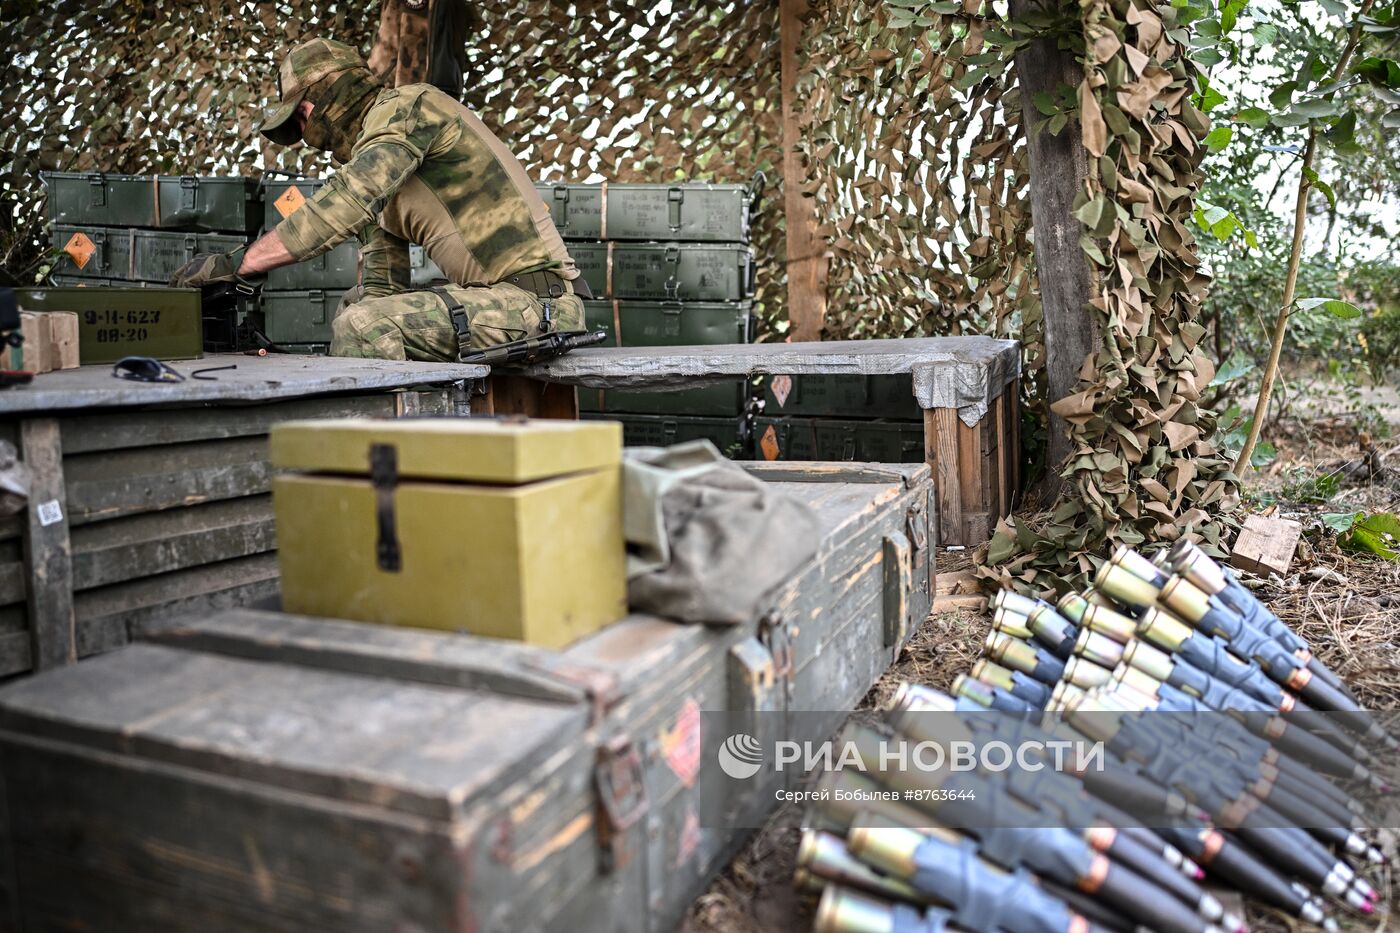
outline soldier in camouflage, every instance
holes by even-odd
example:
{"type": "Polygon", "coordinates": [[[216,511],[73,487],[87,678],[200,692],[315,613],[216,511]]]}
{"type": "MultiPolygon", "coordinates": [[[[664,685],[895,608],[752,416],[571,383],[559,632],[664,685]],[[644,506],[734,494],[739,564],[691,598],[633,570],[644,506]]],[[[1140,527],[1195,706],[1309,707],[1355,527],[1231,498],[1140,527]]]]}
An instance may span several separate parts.
{"type": "Polygon", "coordinates": [[[455,360],[463,352],[553,331],[582,328],[583,304],[574,289],[578,274],[546,207],[520,163],[470,110],[437,88],[422,83],[388,90],[378,85],[357,52],[341,43],[317,38],[292,48],[280,69],[281,103],[266,118],[260,131],[274,142],[288,146],[299,140],[330,153],[341,166],[320,192],[242,253],[197,257],[176,273],[170,284],[189,287],[254,280],[274,268],[316,257],[354,235],[361,241],[363,298],[343,307],[333,322],[332,355],[440,361],[455,360]],[[432,290],[410,290],[408,244],[419,243],[451,283],[432,290]]]}

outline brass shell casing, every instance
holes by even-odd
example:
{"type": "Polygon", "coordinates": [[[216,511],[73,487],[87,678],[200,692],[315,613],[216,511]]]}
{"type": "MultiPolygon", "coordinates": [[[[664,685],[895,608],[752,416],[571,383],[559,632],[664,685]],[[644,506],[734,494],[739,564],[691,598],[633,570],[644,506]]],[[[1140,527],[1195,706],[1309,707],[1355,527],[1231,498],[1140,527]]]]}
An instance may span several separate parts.
{"type": "Polygon", "coordinates": [[[1138,623],[1130,617],[1107,607],[1090,605],[1084,614],[1084,625],[1121,643],[1125,643],[1135,636],[1138,623]]]}
{"type": "Polygon", "coordinates": [[[975,679],[992,685],[1004,690],[1012,690],[1015,684],[1014,676],[1012,671],[986,658],[981,658],[971,667],[970,676],[975,679]]]}
{"type": "Polygon", "coordinates": [[[994,611],[992,623],[993,629],[1016,638],[1030,638],[1032,633],[1027,618],[1002,606],[994,611]]]}
{"type": "Polygon", "coordinates": [[[1189,580],[1193,585],[1210,594],[1218,593],[1226,588],[1227,582],[1224,572],[1218,563],[1193,544],[1180,550],[1175,545],[1171,552],[1171,565],[1175,572],[1189,580]]]}
{"type": "Polygon", "coordinates": [[[1069,659],[1066,663],[1063,678],[1076,686],[1086,690],[1090,688],[1107,684],[1112,678],[1111,671],[1103,667],[1076,656],[1069,659]]]}
{"type": "Polygon", "coordinates": [[[1114,675],[1116,682],[1154,699],[1158,698],[1157,690],[1162,683],[1143,671],[1125,663],[1115,669],[1114,675]]]}
{"type": "Polygon", "coordinates": [[[1194,630],[1181,621],[1166,613],[1155,609],[1148,609],[1138,621],[1137,635],[1167,652],[1175,652],[1192,636],[1194,630]]]}
{"type": "Polygon", "coordinates": [[[1175,614],[1192,623],[1200,621],[1210,611],[1209,594],[1197,587],[1184,577],[1177,574],[1171,578],[1161,590],[1161,601],[1175,614]]]}
{"type": "Polygon", "coordinates": [[[1123,653],[1123,645],[1105,635],[1089,629],[1084,629],[1080,633],[1074,647],[1074,654],[1107,668],[1112,668],[1121,661],[1123,653]]]}
{"type": "Polygon", "coordinates": [[[1033,672],[1037,664],[1036,652],[1033,646],[1026,642],[998,632],[989,633],[986,647],[991,658],[1009,668],[1027,673],[1033,672]]]}
{"type": "Polygon", "coordinates": [[[1070,592],[1061,598],[1055,606],[1062,616],[1077,624],[1082,623],[1085,611],[1092,605],[1084,595],[1076,592],[1070,592]]]}
{"type": "Polygon", "coordinates": [[[816,933],[894,933],[894,916],[889,904],[835,885],[830,885],[823,892],[813,922],[813,928],[816,933]]]}
{"type": "Polygon", "coordinates": [[[1056,684],[1050,700],[1050,707],[1058,709],[1063,708],[1072,701],[1085,695],[1085,690],[1065,680],[1062,680],[1056,684]]]}
{"type": "Polygon", "coordinates": [[[1109,561],[1101,566],[1095,578],[1095,587],[1104,594],[1125,605],[1140,608],[1155,605],[1161,588],[1152,583],[1141,579],[1125,568],[1109,561]]]}
{"type": "Polygon", "coordinates": [[[991,605],[994,609],[999,608],[1004,608],[1018,615],[1027,616],[1040,605],[1040,601],[1003,588],[994,595],[991,605]]]}
{"type": "Polygon", "coordinates": [[[915,871],[915,855],[924,838],[923,834],[915,830],[895,828],[878,828],[859,826],[850,829],[847,840],[847,849],[862,861],[901,880],[906,880],[913,876],[915,871]]]}
{"type": "Polygon", "coordinates": [[[992,704],[992,695],[988,692],[987,685],[960,673],[953,681],[951,689],[953,694],[965,698],[982,706],[990,708],[992,704]]]}
{"type": "Polygon", "coordinates": [[[1134,639],[1125,646],[1123,660],[1131,666],[1146,673],[1159,682],[1165,682],[1171,675],[1174,665],[1170,655],[1142,640],[1134,639]]]}
{"type": "Polygon", "coordinates": [[[1168,574],[1137,552],[1126,545],[1120,545],[1115,551],[1110,562],[1125,569],[1140,579],[1159,587],[1165,583],[1168,574]]]}

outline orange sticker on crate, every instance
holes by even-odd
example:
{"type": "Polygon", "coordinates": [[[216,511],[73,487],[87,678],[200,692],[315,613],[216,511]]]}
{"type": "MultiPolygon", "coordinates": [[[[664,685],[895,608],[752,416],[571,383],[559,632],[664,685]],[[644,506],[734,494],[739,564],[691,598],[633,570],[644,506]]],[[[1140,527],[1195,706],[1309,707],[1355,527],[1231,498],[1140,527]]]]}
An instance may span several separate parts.
{"type": "Polygon", "coordinates": [[[770,461],[777,460],[781,452],[775,428],[771,423],[767,427],[760,440],[760,448],[765,460],[770,461]]]}
{"type": "Polygon", "coordinates": [[[284,220],[300,209],[307,199],[296,186],[290,186],[273,202],[275,207],[284,220]]]}
{"type": "Polygon", "coordinates": [[[96,247],[90,238],[82,232],[75,232],[62,249],[80,270],[84,269],[96,251],[96,247]]]}
{"type": "Polygon", "coordinates": [[[701,752],[701,712],[697,702],[691,697],[682,706],[671,729],[662,729],[660,737],[660,748],[668,765],[686,787],[693,787],[699,772],[701,752]]]}

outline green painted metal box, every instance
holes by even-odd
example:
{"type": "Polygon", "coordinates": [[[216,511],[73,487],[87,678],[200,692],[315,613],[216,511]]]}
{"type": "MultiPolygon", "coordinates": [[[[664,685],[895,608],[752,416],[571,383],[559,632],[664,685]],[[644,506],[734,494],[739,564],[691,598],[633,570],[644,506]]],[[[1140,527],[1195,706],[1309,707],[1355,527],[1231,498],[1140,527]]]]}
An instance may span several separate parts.
{"type": "Polygon", "coordinates": [[[922,419],[922,412],[913,396],[911,375],[907,374],[895,375],[780,375],[763,377],[762,386],[766,414],[772,417],[787,415],[813,415],[850,418],[897,418],[915,420],[922,419]]]}
{"type": "Polygon", "coordinates": [[[165,285],[173,273],[197,254],[227,252],[246,244],[246,237],[236,235],[61,224],[55,223],[52,228],[52,244],[62,252],[53,269],[55,275],[118,279],[165,285]]]}
{"type": "Polygon", "coordinates": [[[48,172],[39,175],[48,192],[49,219],[56,224],[163,228],[222,232],[249,235],[258,231],[263,217],[258,179],[246,177],[175,176],[48,172]]]}
{"type": "Polygon", "coordinates": [[[754,420],[753,436],[754,458],[768,461],[789,460],[805,461],[818,459],[815,424],[812,419],[800,418],[759,416],[754,420]]]}
{"type": "Polygon", "coordinates": [[[597,298],[638,299],[676,301],[736,301],[751,297],[753,290],[753,255],[750,247],[739,244],[658,243],[608,242],[570,243],[567,249],[597,298]]]}
{"type": "MultiPolygon", "coordinates": [[[[746,344],[752,340],[752,302],[704,302],[584,301],[585,323],[588,330],[604,330],[615,345],[623,347],[746,344]]],[[[648,392],[613,390],[579,389],[580,410],[658,414],[720,415],[737,416],[743,411],[747,396],[747,382],[737,379],[673,392],[648,392]]]]}
{"type": "Polygon", "coordinates": [[[264,317],[264,334],[275,344],[329,344],[332,336],[332,322],[344,290],[312,290],[264,291],[262,295],[262,309],[264,317]]]}
{"type": "Polygon", "coordinates": [[[854,420],[796,417],[765,417],[756,418],[754,430],[755,457],[766,460],[808,460],[895,463],[913,463],[925,461],[923,422],[880,420],[854,420]]]}
{"type": "MultiPolygon", "coordinates": [[[[268,275],[265,288],[275,291],[305,290],[314,289],[343,291],[359,283],[359,243],[352,238],[324,254],[302,262],[272,270],[268,275]]],[[[293,214],[326,183],[320,178],[265,178],[263,182],[264,230],[270,230],[293,214]]]]}
{"type": "Polygon", "coordinates": [[[749,459],[749,429],[742,418],[703,416],[676,416],[585,412],[580,417],[585,420],[614,420],[622,423],[624,444],[628,446],[669,446],[697,439],[709,439],[725,455],[734,459],[749,459]]]}
{"type": "Polygon", "coordinates": [[[556,227],[566,239],[605,240],[667,240],[742,243],[749,241],[750,217],[756,200],[749,185],[690,183],[672,185],[642,183],[557,184],[537,183],[536,188],[549,207],[556,227]]]}
{"type": "MultiPolygon", "coordinates": [[[[796,789],[805,769],[767,770],[744,782],[726,778],[715,758],[717,739],[742,730],[769,748],[779,739],[819,744],[834,732],[927,616],[931,592],[931,480],[926,465],[869,470],[765,464],[757,475],[818,514],[817,554],[775,590],[762,619],[734,626],[677,625],[650,616],[632,615],[561,650],[497,639],[236,608],[151,619],[132,626],[137,645],[0,688],[0,889],[19,930],[43,930],[122,929],[366,933],[451,930],[662,933],[682,926],[688,907],[777,805],[779,789],[796,789]]],[[[461,531],[443,538],[451,559],[469,565],[478,551],[461,531]]]]}
{"type": "Polygon", "coordinates": [[[76,312],[79,322],[79,357],[82,364],[110,363],[131,355],[155,357],[161,359],[197,359],[203,355],[204,329],[199,290],[149,287],[110,287],[90,288],[78,286],[18,290],[19,304],[26,310],[76,312]]]}

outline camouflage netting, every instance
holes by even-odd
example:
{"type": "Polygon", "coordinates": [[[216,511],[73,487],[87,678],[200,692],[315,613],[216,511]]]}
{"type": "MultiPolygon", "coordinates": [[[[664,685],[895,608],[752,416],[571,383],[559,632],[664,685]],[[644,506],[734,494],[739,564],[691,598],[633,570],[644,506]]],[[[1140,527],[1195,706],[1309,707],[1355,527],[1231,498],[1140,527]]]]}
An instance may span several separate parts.
{"type": "Polygon", "coordinates": [[[1213,443],[1215,414],[1196,405],[1216,369],[1199,343],[1206,330],[1197,320],[1209,279],[1200,271],[1191,219],[1209,120],[1191,102],[1197,72],[1186,56],[1187,35],[1170,3],[1144,9],[1130,0],[1084,0],[1081,11],[1086,48],[1085,77],[1078,90],[1083,145],[1094,159],[1074,212],[1086,229],[1080,241],[1097,268],[1097,292],[1092,303],[1103,338],[1101,350],[1082,368],[1080,390],[1052,406],[1071,423],[1076,449],[1063,474],[1068,486],[1052,516],[1002,522],[988,552],[1002,583],[1043,590],[1091,575],[1116,541],[1132,545],[1188,537],[1216,555],[1239,498],[1237,480],[1213,443]]]}
{"type": "MultiPolygon", "coordinates": [[[[1028,400],[1043,398],[1043,345],[1031,250],[1023,108],[1010,64],[1016,35],[983,0],[812,0],[800,54],[799,107],[804,109],[805,182],[832,257],[825,337],[976,333],[1016,336],[1026,345],[1028,400]]],[[[1168,4],[1086,0],[1078,7],[1057,7],[1062,22],[1095,38],[1082,99],[1103,116],[1084,120],[1086,144],[1102,153],[1083,198],[1088,250],[1105,272],[1096,310],[1104,320],[1105,347],[1085,370],[1084,392],[1067,402],[1079,445],[1063,505],[1051,520],[1005,527],[991,554],[1025,585],[1037,588],[1063,572],[1085,569],[1106,538],[1134,541],[1191,532],[1217,541],[1220,529],[1206,515],[1235,494],[1210,445],[1212,418],[1193,404],[1209,375],[1193,363],[1204,278],[1197,274],[1189,221],[1204,119],[1186,101],[1193,77],[1168,4]]],[[[619,0],[474,2],[482,26],[469,55],[466,99],[543,180],[749,180],[760,170],[768,177],[768,197],[756,228],[761,332],[771,340],[785,331],[779,3],[732,0],[648,5],[619,0]]],[[[252,129],[274,86],[275,62],[287,43],[323,34],[369,50],[379,6],[320,0],[80,3],[7,3],[13,48],[0,79],[0,109],[18,116],[0,129],[0,265],[16,274],[40,255],[45,234],[39,170],[185,173],[253,172],[272,167],[317,172],[328,168],[317,155],[265,148],[252,129]]]]}

